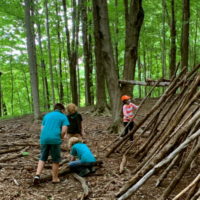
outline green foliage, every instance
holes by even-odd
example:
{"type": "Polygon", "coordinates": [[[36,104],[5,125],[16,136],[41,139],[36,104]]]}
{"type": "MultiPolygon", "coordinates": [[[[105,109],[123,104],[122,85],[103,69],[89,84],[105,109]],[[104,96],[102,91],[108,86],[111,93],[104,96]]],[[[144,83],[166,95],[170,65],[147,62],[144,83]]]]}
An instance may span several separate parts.
{"type": "MultiPolygon", "coordinates": [[[[26,36],[24,28],[24,2],[21,0],[0,0],[0,42],[1,46],[0,51],[0,71],[4,73],[1,78],[2,90],[3,94],[2,97],[3,101],[6,105],[8,115],[19,115],[32,112],[32,105],[30,81],[30,76],[26,46],[26,36]]],[[[138,55],[140,62],[137,66],[135,76],[135,80],[139,80],[143,81],[147,78],[155,79],[159,79],[163,76],[162,71],[162,51],[163,47],[162,30],[162,1],[156,0],[153,1],[145,0],[143,4],[145,15],[144,23],[141,30],[138,55]]],[[[60,79],[58,72],[58,30],[61,35],[62,63],[62,69],[63,73],[62,80],[64,88],[64,103],[69,103],[71,99],[69,72],[69,63],[67,53],[67,49],[65,27],[63,12],[62,1],[53,0],[48,2],[49,14],[49,21],[54,74],[54,79],[56,95],[56,101],[59,101],[59,93],[58,86],[60,79]],[[57,3],[59,14],[56,15],[55,3],[57,3]],[[59,31],[57,24],[59,20],[60,26],[59,31]]],[[[50,97],[51,97],[50,78],[48,52],[47,34],[45,24],[46,22],[45,17],[44,0],[37,0],[34,6],[34,22],[40,24],[42,41],[43,55],[40,51],[38,36],[38,29],[35,24],[35,33],[38,69],[39,89],[41,110],[45,111],[44,106],[46,102],[43,89],[43,85],[41,60],[44,60],[46,68],[46,76],[48,81],[50,97]]],[[[125,34],[126,30],[124,12],[124,1],[117,0],[118,4],[116,7],[116,0],[110,0],[108,3],[108,11],[110,22],[111,37],[114,50],[116,43],[118,46],[118,58],[119,76],[122,80],[123,74],[125,43],[125,34]]],[[[190,32],[190,49],[189,62],[191,68],[200,61],[200,43],[199,39],[200,33],[199,27],[200,21],[200,3],[196,0],[192,0],[191,5],[190,32]]],[[[85,101],[85,83],[83,61],[83,53],[82,34],[79,32],[79,45],[78,56],[79,60],[80,92],[80,105],[84,107],[85,101]]],[[[180,61],[181,29],[182,25],[182,0],[177,0],[175,3],[175,8],[177,36],[176,40],[177,48],[177,62],[180,61]]],[[[168,23],[168,18],[166,17],[165,27],[166,45],[166,69],[167,73],[165,78],[168,78],[169,69],[170,35],[170,31],[168,23]]],[[[88,32],[93,34],[93,28],[92,1],[85,1],[88,8],[88,19],[89,23],[88,32]]],[[[69,29],[71,38],[72,30],[72,8],[71,1],[67,0],[67,14],[69,29]]],[[[150,88],[134,86],[134,97],[144,97],[150,88]]],[[[162,94],[162,88],[157,88],[151,97],[157,97],[162,94]]],[[[171,8],[170,1],[166,1],[169,18],[171,17],[171,8]]],[[[93,70],[93,86],[92,90],[96,93],[95,78],[95,70],[93,70]]],[[[94,38],[92,38],[92,47],[94,52],[94,38]]],[[[95,63],[95,57],[92,62],[95,63]]]]}

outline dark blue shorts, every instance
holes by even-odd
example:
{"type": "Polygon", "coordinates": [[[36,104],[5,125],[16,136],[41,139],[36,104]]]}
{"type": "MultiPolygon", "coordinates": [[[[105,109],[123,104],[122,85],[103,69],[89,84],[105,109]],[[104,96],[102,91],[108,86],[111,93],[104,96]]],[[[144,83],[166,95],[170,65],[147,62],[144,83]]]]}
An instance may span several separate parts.
{"type": "Polygon", "coordinates": [[[52,158],[52,162],[55,163],[59,163],[61,160],[61,151],[60,144],[41,144],[40,147],[40,160],[45,161],[47,161],[49,155],[51,155],[52,158]]]}

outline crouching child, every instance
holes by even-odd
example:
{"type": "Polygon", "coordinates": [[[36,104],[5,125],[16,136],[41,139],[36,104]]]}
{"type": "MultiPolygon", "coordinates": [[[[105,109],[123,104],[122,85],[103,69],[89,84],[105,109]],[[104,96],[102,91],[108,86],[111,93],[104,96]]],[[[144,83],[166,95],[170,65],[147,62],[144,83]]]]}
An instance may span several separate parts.
{"type": "Polygon", "coordinates": [[[69,140],[68,144],[70,149],[71,160],[68,164],[71,170],[72,171],[76,173],[80,176],[85,176],[95,171],[94,167],[93,169],[93,165],[96,161],[96,159],[95,157],[88,146],[82,142],[81,138],[75,137],[71,137],[69,140]],[[78,158],[76,161],[76,157],[78,158]]]}

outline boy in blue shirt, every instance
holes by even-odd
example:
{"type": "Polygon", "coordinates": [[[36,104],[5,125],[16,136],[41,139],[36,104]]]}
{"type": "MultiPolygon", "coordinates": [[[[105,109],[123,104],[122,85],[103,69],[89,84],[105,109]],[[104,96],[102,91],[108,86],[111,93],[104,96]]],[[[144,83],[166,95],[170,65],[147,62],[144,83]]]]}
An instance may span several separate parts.
{"type": "Polygon", "coordinates": [[[36,174],[34,178],[34,184],[39,184],[40,176],[41,173],[48,158],[49,154],[51,155],[53,163],[52,166],[52,182],[55,183],[61,182],[60,181],[58,177],[59,167],[59,163],[61,160],[61,150],[60,146],[62,142],[62,138],[64,137],[67,132],[67,127],[69,123],[68,119],[64,113],[65,113],[65,108],[61,103],[57,103],[54,107],[54,111],[49,113],[44,116],[42,123],[40,139],[40,151],[41,151],[37,169],[36,174]]]}
{"type": "Polygon", "coordinates": [[[92,167],[94,162],[96,162],[96,159],[87,145],[83,143],[81,139],[77,137],[71,137],[69,140],[69,147],[71,150],[70,152],[72,161],[68,164],[72,171],[76,172],[77,173],[81,176],[84,176],[88,174],[93,171],[92,167]],[[77,156],[78,160],[75,160],[77,156]]]}

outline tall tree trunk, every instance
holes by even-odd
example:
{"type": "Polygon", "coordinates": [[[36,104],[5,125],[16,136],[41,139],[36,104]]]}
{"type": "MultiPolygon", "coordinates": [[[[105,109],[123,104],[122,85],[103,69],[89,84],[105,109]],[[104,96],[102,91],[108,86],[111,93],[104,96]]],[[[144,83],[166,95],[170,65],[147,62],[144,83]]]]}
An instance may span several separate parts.
{"type": "MultiPolygon", "coordinates": [[[[139,56],[138,61],[138,80],[141,81],[142,79],[142,66],[141,61],[139,56]]],[[[139,86],[139,98],[143,97],[142,96],[142,90],[140,84],[139,86]]]]}
{"type": "Polygon", "coordinates": [[[64,93],[62,79],[62,52],[61,43],[60,28],[60,19],[59,10],[58,10],[59,8],[57,4],[59,3],[56,0],[56,8],[57,24],[57,30],[58,46],[58,52],[59,62],[58,60],[59,66],[59,100],[62,104],[64,101],[64,93]]]}
{"type": "Polygon", "coordinates": [[[83,0],[81,0],[81,12],[82,30],[83,50],[84,58],[85,79],[85,104],[87,105],[91,105],[92,103],[92,93],[91,89],[92,81],[92,67],[91,58],[90,54],[91,54],[89,47],[90,49],[89,42],[88,25],[88,16],[87,18],[88,13],[87,10],[88,10],[86,5],[87,1],[83,0]]]}
{"type": "Polygon", "coordinates": [[[14,113],[14,77],[13,72],[12,59],[13,59],[11,54],[10,59],[10,68],[11,72],[10,70],[11,74],[11,112],[13,116],[14,113]]]}
{"type": "MultiPolygon", "coordinates": [[[[69,78],[69,68],[65,67],[64,68],[64,72],[65,76],[64,79],[66,80],[65,83],[65,87],[66,89],[64,93],[66,94],[65,99],[66,102],[70,102],[71,100],[70,101],[71,97],[70,99],[71,94],[70,96],[69,82],[68,84],[69,78]]],[[[63,57],[64,59],[64,63],[67,63],[67,57],[66,52],[63,48],[63,53],[64,53],[63,57]]],[[[65,48],[64,44],[63,47],[64,48],[65,48]]]]}
{"type": "MultiPolygon", "coordinates": [[[[91,65],[90,70],[90,81],[89,85],[91,94],[90,93],[91,99],[91,105],[94,105],[94,93],[93,78],[93,68],[94,64],[93,57],[93,49],[94,43],[92,37],[92,19],[90,19],[89,24],[90,31],[89,32],[89,56],[91,65]]],[[[91,9],[90,10],[91,12],[91,9]]]]}
{"type": "Polygon", "coordinates": [[[26,72],[22,67],[22,72],[24,76],[23,75],[24,82],[24,86],[26,89],[26,95],[27,101],[29,105],[29,111],[32,112],[33,110],[32,102],[30,98],[30,93],[28,85],[29,85],[28,82],[26,72]]]}
{"type": "Polygon", "coordinates": [[[105,73],[107,85],[108,87],[108,91],[110,98],[112,111],[113,123],[112,130],[110,131],[117,132],[118,132],[118,127],[120,119],[121,102],[120,101],[120,90],[118,82],[118,78],[114,61],[114,59],[111,41],[109,26],[109,24],[107,2],[106,0],[98,0],[100,1],[93,0],[93,11],[97,17],[95,19],[97,20],[95,28],[99,35],[101,48],[103,61],[103,68],[105,73]]]}
{"type": "MultiPolygon", "coordinates": [[[[142,0],[131,0],[129,8],[129,12],[126,21],[127,26],[126,29],[125,49],[124,67],[124,71],[123,76],[124,80],[134,80],[136,63],[137,59],[138,51],[138,46],[139,36],[144,17],[144,12],[142,6],[142,0]]],[[[125,93],[132,96],[133,89],[133,85],[125,85],[122,89],[122,93],[125,94],[125,93]]]]}
{"type": "Polygon", "coordinates": [[[76,104],[78,104],[78,97],[77,78],[77,74],[76,70],[77,62],[78,41],[79,23],[79,6],[78,8],[78,12],[76,6],[76,1],[74,0],[72,2],[73,6],[72,23],[73,21],[72,30],[72,44],[70,44],[70,37],[69,32],[67,19],[67,15],[66,0],[63,0],[64,18],[65,22],[65,26],[67,42],[67,49],[69,62],[70,72],[70,84],[72,96],[72,102],[76,104]]]}
{"type": "MultiPolygon", "coordinates": [[[[47,77],[46,70],[46,66],[43,53],[42,38],[40,23],[38,19],[37,18],[36,23],[38,35],[39,50],[40,54],[40,66],[42,70],[42,78],[43,88],[44,104],[44,108],[47,110],[51,109],[50,108],[49,97],[49,93],[47,77]]],[[[39,18],[38,8],[36,8],[35,10],[36,12],[36,14],[39,18]]],[[[37,0],[35,4],[38,4],[38,2],[37,0]]]]}
{"type": "MultiPolygon", "coordinates": [[[[147,76],[147,70],[146,57],[146,47],[144,43],[143,44],[143,57],[144,69],[143,74],[144,72],[144,79],[146,82],[147,76]]],[[[147,94],[147,87],[145,87],[144,89],[145,97],[147,94]]]]}
{"type": "Polygon", "coordinates": [[[37,72],[36,53],[34,35],[33,23],[31,17],[31,8],[32,0],[25,0],[25,23],[27,42],[28,58],[30,70],[31,83],[32,91],[34,114],[34,118],[37,119],[39,118],[40,111],[39,102],[38,81],[37,72]]]}
{"type": "Polygon", "coordinates": [[[174,0],[171,0],[171,15],[170,32],[170,41],[171,45],[170,50],[170,78],[171,78],[175,75],[176,69],[176,28],[175,11],[174,0]]]}
{"type": "MultiPolygon", "coordinates": [[[[4,116],[8,115],[7,111],[7,107],[5,102],[3,100],[3,114],[4,116]]],[[[2,99],[3,99],[3,98],[2,97],[2,99]]]]}
{"type": "Polygon", "coordinates": [[[55,98],[54,83],[53,78],[54,80],[53,75],[53,66],[52,61],[51,46],[50,32],[49,27],[49,17],[48,4],[48,0],[45,0],[45,7],[46,23],[47,38],[48,42],[48,51],[49,65],[50,75],[51,89],[52,95],[51,93],[52,97],[51,95],[52,101],[52,103],[55,104],[55,98]]]}
{"type": "Polygon", "coordinates": [[[166,18],[166,9],[165,4],[166,4],[165,0],[162,0],[162,78],[166,78],[166,24],[165,26],[166,18]]]}
{"type": "Polygon", "coordinates": [[[181,67],[184,68],[186,66],[188,69],[188,64],[189,48],[189,29],[190,13],[190,0],[183,0],[182,23],[182,30],[181,47],[181,67]]]}
{"type": "Polygon", "coordinates": [[[2,95],[3,97],[2,92],[2,80],[1,82],[2,78],[1,79],[2,75],[2,72],[0,72],[0,117],[3,116],[2,108],[3,108],[2,104],[3,100],[2,95]]]}
{"type": "Polygon", "coordinates": [[[93,11],[94,29],[95,48],[95,52],[96,70],[96,104],[98,112],[104,112],[105,109],[107,104],[106,99],[106,90],[105,83],[106,83],[105,79],[105,75],[103,67],[103,62],[102,49],[102,45],[100,40],[101,38],[101,36],[99,32],[100,27],[99,16],[99,10],[97,5],[93,1],[93,11]]]}
{"type": "Polygon", "coordinates": [[[118,15],[118,0],[115,0],[115,16],[114,27],[115,31],[114,29],[115,34],[114,49],[115,61],[116,65],[116,69],[118,77],[119,79],[119,67],[118,56],[119,58],[118,53],[119,55],[118,50],[118,44],[119,30],[118,26],[119,22],[118,15]]]}
{"type": "Polygon", "coordinates": [[[197,50],[197,45],[198,31],[199,19],[198,15],[198,11],[195,12],[197,13],[196,16],[195,31],[194,46],[194,53],[193,57],[194,55],[193,62],[193,66],[196,66],[197,64],[197,53],[196,48],[197,50]]]}

